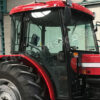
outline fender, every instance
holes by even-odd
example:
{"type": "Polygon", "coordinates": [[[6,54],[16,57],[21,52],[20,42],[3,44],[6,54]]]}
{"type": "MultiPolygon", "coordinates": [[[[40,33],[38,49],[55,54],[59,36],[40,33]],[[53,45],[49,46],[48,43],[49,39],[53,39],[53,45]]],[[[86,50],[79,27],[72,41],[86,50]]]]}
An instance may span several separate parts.
{"type": "Polygon", "coordinates": [[[40,66],[36,61],[33,60],[34,60],[27,56],[22,54],[18,54],[18,55],[0,55],[0,59],[2,59],[2,58],[9,58],[10,59],[10,56],[12,58],[13,56],[14,58],[19,58],[20,60],[23,59],[25,62],[29,62],[27,64],[34,65],[34,66],[38,71],[45,81],[45,82],[48,88],[49,94],[50,95],[50,98],[51,100],[55,100],[54,89],[53,89],[53,86],[52,83],[46,72],[45,72],[45,70],[42,68],[42,66],[40,66]],[[20,58],[21,58],[21,59],[20,58]]]}

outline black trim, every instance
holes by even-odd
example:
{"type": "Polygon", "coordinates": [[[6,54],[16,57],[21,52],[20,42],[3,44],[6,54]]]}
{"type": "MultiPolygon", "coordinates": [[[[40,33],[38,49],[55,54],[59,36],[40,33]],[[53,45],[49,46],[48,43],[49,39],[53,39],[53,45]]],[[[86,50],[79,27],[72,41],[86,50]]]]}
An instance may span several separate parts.
{"type": "Polygon", "coordinates": [[[94,27],[93,22],[91,23],[92,27],[93,35],[96,48],[96,49],[99,54],[99,48],[96,35],[93,29],[94,29],[94,27]]]}
{"type": "Polygon", "coordinates": [[[41,37],[42,41],[41,39],[42,46],[45,45],[45,33],[46,29],[45,31],[45,26],[42,26],[42,32],[41,37]]]}
{"type": "Polygon", "coordinates": [[[23,50],[23,46],[24,40],[23,42],[24,38],[24,31],[23,33],[24,29],[24,19],[23,21],[25,14],[22,14],[21,21],[21,35],[19,47],[19,52],[22,52],[23,50]]]}
{"type": "MultiPolygon", "coordinates": [[[[64,16],[63,10],[60,10],[61,15],[62,17],[61,16],[62,28],[63,42],[64,52],[65,60],[66,64],[65,65],[67,73],[67,76],[68,80],[67,78],[68,82],[68,98],[67,96],[68,100],[72,100],[72,90],[71,92],[72,86],[71,88],[72,84],[71,86],[72,82],[71,84],[71,79],[70,75],[71,77],[70,73],[71,75],[70,70],[70,60],[71,62],[70,58],[71,60],[70,51],[69,53],[70,48],[68,36],[68,30],[66,28],[64,20],[65,19],[64,16]],[[67,66],[67,67],[66,68],[66,66],[67,66]]],[[[62,100],[64,100],[63,98],[62,100]]],[[[59,98],[59,100],[60,100],[60,99],[59,98]]]]}
{"type": "Polygon", "coordinates": [[[76,52],[84,54],[99,54],[99,52],[92,51],[88,51],[78,50],[72,50],[69,52],[76,52]]]}

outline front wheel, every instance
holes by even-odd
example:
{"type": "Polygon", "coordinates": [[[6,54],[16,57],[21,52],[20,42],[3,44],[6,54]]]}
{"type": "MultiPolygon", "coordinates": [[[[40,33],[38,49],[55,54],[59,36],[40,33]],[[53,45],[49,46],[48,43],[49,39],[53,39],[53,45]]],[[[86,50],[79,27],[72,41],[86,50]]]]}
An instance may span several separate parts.
{"type": "Polygon", "coordinates": [[[16,64],[12,64],[14,63],[10,64],[5,62],[5,63],[0,64],[0,100],[45,100],[45,95],[43,95],[44,91],[44,88],[43,90],[40,84],[42,84],[41,81],[40,77],[36,74],[33,73],[29,71],[29,67],[25,66],[26,65],[16,64]]]}

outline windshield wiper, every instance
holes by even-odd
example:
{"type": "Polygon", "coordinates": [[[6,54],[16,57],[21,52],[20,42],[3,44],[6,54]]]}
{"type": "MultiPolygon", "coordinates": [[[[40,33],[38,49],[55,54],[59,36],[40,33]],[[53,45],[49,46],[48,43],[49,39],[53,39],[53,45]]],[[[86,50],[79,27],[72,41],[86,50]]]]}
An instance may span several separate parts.
{"type": "Polygon", "coordinates": [[[74,27],[71,34],[73,34],[77,26],[78,20],[74,25],[74,27]]]}

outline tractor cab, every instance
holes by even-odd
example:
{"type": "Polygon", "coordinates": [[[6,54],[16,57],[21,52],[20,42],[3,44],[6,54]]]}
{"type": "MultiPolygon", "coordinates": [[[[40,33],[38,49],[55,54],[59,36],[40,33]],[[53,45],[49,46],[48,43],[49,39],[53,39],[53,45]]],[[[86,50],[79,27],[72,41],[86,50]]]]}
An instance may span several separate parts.
{"type": "Polygon", "coordinates": [[[84,7],[74,3],[69,7],[70,6],[67,7],[65,2],[61,1],[48,1],[50,2],[24,5],[15,8],[11,10],[10,14],[11,16],[12,25],[11,46],[11,53],[14,54],[23,54],[27,56],[38,63],[40,65],[41,65],[46,72],[52,82],[55,93],[56,100],[68,100],[68,98],[72,98],[76,100],[80,98],[87,97],[87,90],[86,92],[87,87],[85,77],[87,69],[82,72],[78,65],[80,64],[81,67],[82,56],[85,54],[97,54],[99,51],[96,36],[94,32],[94,26],[92,20],[93,22],[94,17],[93,13],[84,7]]]}

